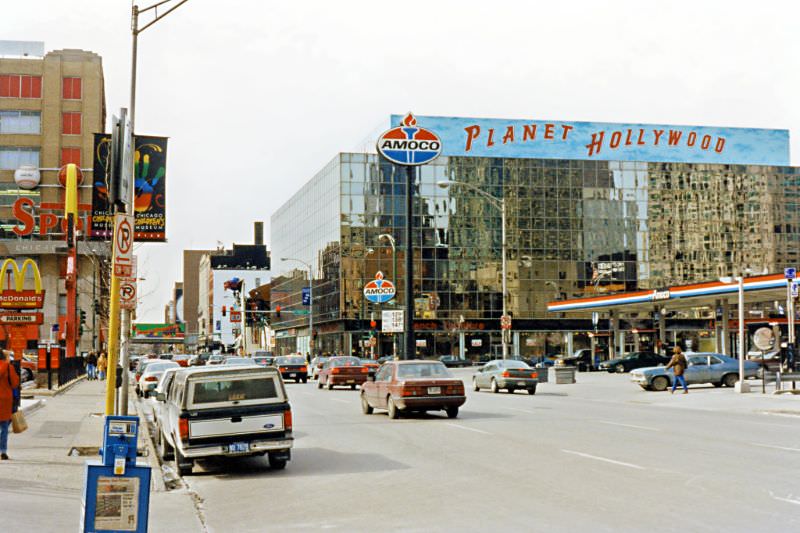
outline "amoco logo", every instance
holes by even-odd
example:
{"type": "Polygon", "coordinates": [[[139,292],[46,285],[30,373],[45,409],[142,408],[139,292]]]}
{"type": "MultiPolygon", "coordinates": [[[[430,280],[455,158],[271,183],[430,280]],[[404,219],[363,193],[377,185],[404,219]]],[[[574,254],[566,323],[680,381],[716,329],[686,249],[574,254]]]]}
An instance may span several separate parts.
{"type": "Polygon", "coordinates": [[[408,113],[402,122],[401,126],[393,128],[383,133],[377,141],[377,151],[388,160],[399,165],[414,166],[428,163],[440,155],[442,148],[442,143],[438,136],[429,130],[417,126],[417,122],[412,114],[408,113]]]}

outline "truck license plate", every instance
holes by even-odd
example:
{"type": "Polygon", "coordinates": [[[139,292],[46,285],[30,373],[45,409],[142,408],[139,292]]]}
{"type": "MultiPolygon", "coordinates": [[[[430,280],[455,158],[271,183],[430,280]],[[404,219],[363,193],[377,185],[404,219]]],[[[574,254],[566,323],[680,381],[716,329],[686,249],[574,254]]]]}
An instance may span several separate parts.
{"type": "Polygon", "coordinates": [[[249,444],[245,442],[239,442],[235,443],[231,443],[228,447],[230,453],[243,453],[249,451],[249,444]]]}
{"type": "Polygon", "coordinates": [[[429,387],[427,388],[428,394],[434,395],[432,394],[441,394],[441,387],[429,387]]]}

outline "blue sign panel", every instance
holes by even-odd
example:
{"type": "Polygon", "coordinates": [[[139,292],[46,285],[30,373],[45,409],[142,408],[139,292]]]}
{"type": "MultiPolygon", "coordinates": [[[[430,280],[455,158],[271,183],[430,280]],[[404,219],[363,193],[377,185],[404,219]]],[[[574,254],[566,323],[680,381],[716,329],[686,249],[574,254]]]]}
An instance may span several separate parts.
{"type": "MultiPolygon", "coordinates": [[[[535,120],[416,116],[418,123],[435,133],[442,140],[442,155],[509,158],[575,159],[614,161],[670,162],[745,164],[789,166],[789,130],[695,126],[535,120]]],[[[401,124],[403,116],[391,115],[391,125],[401,124]]]]}
{"type": "Polygon", "coordinates": [[[306,287],[305,287],[303,288],[302,289],[302,305],[306,306],[310,306],[311,302],[311,297],[310,288],[306,287]]]}
{"type": "Polygon", "coordinates": [[[794,279],[796,276],[796,269],[792,267],[789,267],[784,269],[785,278],[788,279],[794,279]]]}

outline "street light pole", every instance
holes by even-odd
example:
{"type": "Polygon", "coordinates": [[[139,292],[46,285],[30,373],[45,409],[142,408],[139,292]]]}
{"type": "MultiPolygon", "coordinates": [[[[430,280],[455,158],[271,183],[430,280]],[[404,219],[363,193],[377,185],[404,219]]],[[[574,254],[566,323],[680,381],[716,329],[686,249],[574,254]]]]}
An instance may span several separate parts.
{"type": "MultiPolygon", "coordinates": [[[[502,258],[501,263],[502,275],[502,313],[503,317],[507,316],[507,250],[506,227],[506,205],[505,198],[498,198],[471,184],[459,181],[451,180],[437,181],[437,185],[441,188],[447,188],[451,185],[460,185],[472,190],[483,197],[488,200],[490,204],[499,209],[501,213],[501,244],[502,258]]],[[[502,355],[503,359],[507,359],[509,355],[509,347],[506,335],[501,328],[502,355]]]]}
{"type": "Polygon", "coordinates": [[[313,285],[312,268],[311,264],[296,258],[287,258],[281,258],[281,262],[292,261],[300,263],[306,267],[308,272],[309,286],[309,354],[313,357],[314,353],[313,316],[313,285]]]}
{"type": "MultiPolygon", "coordinates": [[[[744,280],[745,274],[749,272],[749,269],[743,269],[740,276],[736,276],[738,303],[738,340],[739,348],[737,353],[739,366],[739,379],[735,386],[735,390],[740,393],[745,393],[750,392],[750,387],[745,381],[744,363],[746,351],[746,346],[744,302],[744,280]]],[[[731,283],[735,280],[730,277],[721,277],[720,280],[724,283],[731,283]]],[[[727,316],[723,318],[727,321],[727,316]]]]}
{"type": "MultiPolygon", "coordinates": [[[[397,266],[396,246],[394,237],[392,235],[384,233],[379,235],[377,239],[381,240],[385,239],[388,240],[391,246],[392,250],[393,270],[392,271],[392,282],[396,284],[397,282],[396,276],[397,266]]],[[[393,350],[393,357],[397,359],[397,346],[396,333],[392,332],[393,350]]]]}

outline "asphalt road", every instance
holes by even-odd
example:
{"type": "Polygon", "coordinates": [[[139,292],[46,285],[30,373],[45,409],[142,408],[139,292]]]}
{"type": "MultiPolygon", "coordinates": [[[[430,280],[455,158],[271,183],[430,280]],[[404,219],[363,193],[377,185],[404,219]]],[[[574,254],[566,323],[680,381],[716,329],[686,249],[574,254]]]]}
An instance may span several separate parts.
{"type": "MultiPolygon", "coordinates": [[[[292,460],[284,471],[271,471],[265,458],[201,462],[184,482],[196,493],[208,532],[228,532],[336,529],[348,531],[483,531],[496,527],[518,531],[800,531],[800,397],[737,395],[730,389],[693,388],[688,395],[646,392],[628,382],[628,375],[580,374],[578,385],[541,384],[536,396],[470,391],[458,419],[448,420],[442,412],[392,421],[381,411],[369,416],[361,414],[357,390],[317,390],[315,383],[287,385],[293,407],[296,442],[292,460]]],[[[455,370],[467,383],[472,369],[455,370]]]]}

